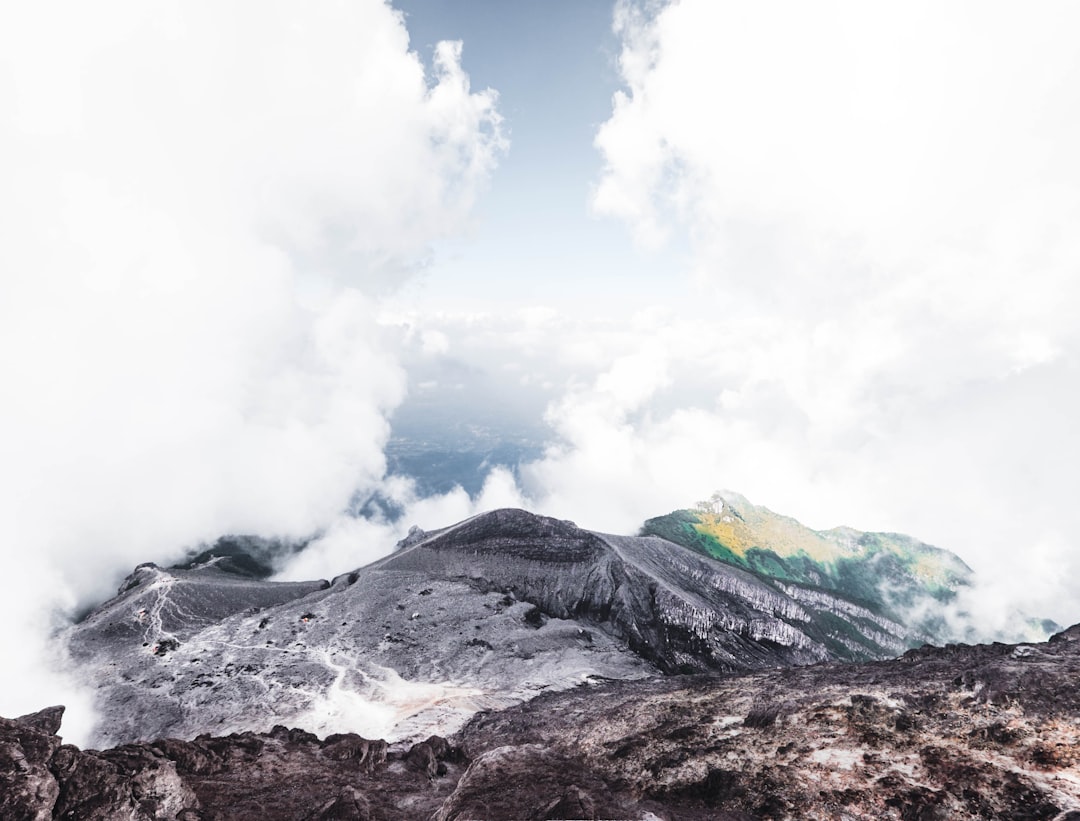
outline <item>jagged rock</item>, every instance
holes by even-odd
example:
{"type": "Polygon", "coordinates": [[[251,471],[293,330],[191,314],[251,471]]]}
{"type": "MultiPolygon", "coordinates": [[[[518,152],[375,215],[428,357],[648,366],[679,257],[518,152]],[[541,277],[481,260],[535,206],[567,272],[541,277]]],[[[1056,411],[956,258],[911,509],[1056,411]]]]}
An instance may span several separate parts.
{"type": "Polygon", "coordinates": [[[32,715],[29,724],[18,720],[0,719],[0,818],[25,819],[32,821],[45,821],[52,818],[52,809],[59,795],[60,787],[49,767],[53,754],[60,746],[60,740],[53,734],[37,728],[32,715]]]}
{"type": "Polygon", "coordinates": [[[1049,642],[1063,642],[1080,641],[1080,623],[1057,633],[1050,637],[1049,642]]]}
{"type": "Polygon", "coordinates": [[[405,757],[406,763],[414,769],[425,774],[428,778],[433,779],[447,774],[446,759],[460,761],[462,757],[459,749],[450,745],[446,739],[439,736],[431,736],[425,741],[414,744],[409,749],[405,757]]]}
{"type": "Polygon", "coordinates": [[[387,745],[384,740],[368,740],[354,733],[328,735],[323,744],[322,751],[324,756],[337,761],[354,761],[357,767],[370,773],[374,768],[386,761],[387,745]]]}
{"type": "Polygon", "coordinates": [[[59,799],[53,811],[53,818],[75,821],[124,817],[139,821],[153,821],[162,817],[175,817],[181,810],[198,805],[194,794],[177,775],[175,765],[150,748],[129,746],[99,753],[90,751],[77,754],[72,771],[62,779],[59,799]]]}
{"type": "Polygon", "coordinates": [[[625,807],[614,799],[607,785],[593,774],[580,768],[580,758],[551,751],[539,743],[495,747],[476,758],[462,777],[454,792],[432,817],[432,821],[451,821],[474,818],[503,819],[532,819],[625,817],[625,807]],[[579,814],[584,808],[588,814],[579,814]]]}
{"type": "Polygon", "coordinates": [[[62,745],[57,734],[64,707],[53,707],[14,721],[0,719],[0,817],[7,819],[69,819],[73,821],[126,818],[138,821],[175,817],[184,808],[198,805],[194,794],[178,777],[174,764],[152,748],[127,746],[103,752],[83,752],[70,745],[62,745]]]}
{"type": "Polygon", "coordinates": [[[300,819],[492,819],[623,818],[674,821],[789,819],[866,821],[918,819],[1072,821],[1080,816],[1080,642],[1069,639],[1080,631],[1072,627],[1050,643],[926,648],[894,660],[856,665],[834,663],[733,675],[701,675],[589,684],[476,716],[452,738],[433,736],[413,745],[392,745],[341,732],[322,741],[297,728],[134,744],[94,753],[61,744],[53,729],[58,710],[16,721],[0,719],[0,819],[180,819],[187,821],[271,821],[300,819]]]}
{"type": "Polygon", "coordinates": [[[410,767],[423,773],[430,779],[434,779],[437,775],[437,761],[430,745],[426,742],[420,742],[412,746],[407,753],[406,760],[410,767]]]}
{"type": "Polygon", "coordinates": [[[32,728],[48,735],[55,735],[59,733],[65,708],[64,706],[51,706],[36,712],[16,718],[15,722],[32,728]]]}
{"type": "Polygon", "coordinates": [[[336,798],[325,804],[309,816],[310,821],[370,821],[372,817],[370,804],[362,793],[354,787],[344,787],[336,798]]]}
{"type": "Polygon", "coordinates": [[[563,791],[561,796],[544,809],[542,819],[598,819],[594,802],[591,797],[575,784],[572,784],[563,791]]]}

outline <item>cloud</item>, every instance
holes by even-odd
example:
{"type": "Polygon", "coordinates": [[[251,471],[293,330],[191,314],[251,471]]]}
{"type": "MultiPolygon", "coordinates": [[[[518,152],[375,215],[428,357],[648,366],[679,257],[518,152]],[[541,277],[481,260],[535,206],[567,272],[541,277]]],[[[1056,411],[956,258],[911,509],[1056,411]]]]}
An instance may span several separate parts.
{"type": "Polygon", "coordinates": [[[292,557],[275,578],[282,580],[306,580],[332,577],[370,563],[391,553],[398,541],[406,537],[413,526],[426,531],[437,530],[485,511],[511,507],[526,507],[530,504],[521,494],[511,473],[505,466],[495,466],[489,472],[479,493],[473,498],[459,486],[447,493],[424,496],[418,492],[414,479],[402,476],[390,476],[379,487],[379,498],[394,510],[391,517],[371,512],[364,516],[343,515],[334,520],[316,539],[292,557]]]}
{"type": "Polygon", "coordinates": [[[855,311],[874,312],[886,330],[902,334],[908,347],[937,348],[944,339],[964,345],[962,369],[986,373],[1051,355],[1076,334],[1060,306],[1062,297],[1077,300],[1075,264],[1080,248],[1069,229],[1080,211],[1080,161],[1070,147],[1080,138],[1080,120],[1072,93],[1078,74],[1067,33],[1079,14],[1070,4],[1047,4],[1030,14],[1004,4],[909,3],[889,10],[846,1],[821,4],[775,3],[753,7],[688,0],[660,6],[652,15],[633,3],[619,4],[615,25],[624,43],[620,63],[627,89],[616,94],[612,115],[595,138],[606,165],[593,199],[596,211],[626,219],[642,241],[655,242],[675,229],[687,230],[694,244],[696,273],[723,300],[742,311],[847,322],[855,311]]]}
{"type": "Polygon", "coordinates": [[[846,523],[865,529],[898,529],[957,551],[988,580],[978,612],[1005,614],[1014,603],[1064,622],[1080,621],[1080,605],[1062,582],[1080,570],[1073,546],[1080,524],[1071,489],[1080,443],[1072,421],[1080,407],[1080,345],[1075,318],[1080,307],[1080,244],[1073,229],[1080,219],[1080,113],[1074,93],[1080,74],[1070,33],[1079,21],[1071,4],[1051,3],[1024,12],[1007,4],[755,4],[685,0],[669,3],[619,3],[614,17],[624,84],[595,140],[605,165],[592,200],[595,212],[624,220],[639,243],[657,248],[681,236],[691,248],[687,276],[671,267],[669,313],[642,314],[613,336],[610,316],[596,322],[590,368],[579,363],[547,415],[555,436],[545,458],[523,470],[526,490],[539,507],[595,527],[631,531],[641,519],[727,486],[819,528],[846,523]],[[620,391],[629,372],[633,391],[620,391]]]}
{"type": "MultiPolygon", "coordinates": [[[[811,273],[846,256],[881,266],[918,263],[928,247],[955,252],[963,263],[971,252],[994,251],[1006,266],[1029,251],[1028,236],[1068,223],[1061,207],[1075,208],[1078,161],[1069,147],[1080,125],[1071,94],[1076,72],[1067,33],[1078,12],[1069,4],[1049,3],[1029,15],[1006,4],[910,4],[888,10],[844,1],[809,6],[784,1],[745,9],[735,3],[684,2],[655,5],[655,15],[625,1],[616,10],[616,28],[625,45],[619,62],[627,89],[615,95],[613,116],[601,127],[596,142],[607,163],[594,200],[598,211],[621,215],[647,234],[678,222],[689,226],[714,263],[727,263],[715,275],[734,279],[763,254],[786,254],[793,244],[811,273]],[[783,243],[779,249],[753,247],[764,240],[783,243]]],[[[775,289],[776,277],[760,286],[775,289]]]]}
{"type": "Polygon", "coordinates": [[[6,396],[0,426],[0,492],[3,496],[0,610],[6,671],[0,715],[80,697],[49,669],[43,648],[53,609],[98,598],[133,564],[230,531],[295,537],[329,525],[357,492],[382,480],[388,413],[404,396],[405,378],[376,321],[377,297],[425,262],[429,242],[461,229],[504,145],[494,91],[471,91],[457,42],[437,46],[432,77],[410,50],[401,14],[375,0],[316,7],[291,3],[145,3],[117,1],[99,4],[49,3],[5,7],[0,13],[0,218],[0,371],[6,396]]]}

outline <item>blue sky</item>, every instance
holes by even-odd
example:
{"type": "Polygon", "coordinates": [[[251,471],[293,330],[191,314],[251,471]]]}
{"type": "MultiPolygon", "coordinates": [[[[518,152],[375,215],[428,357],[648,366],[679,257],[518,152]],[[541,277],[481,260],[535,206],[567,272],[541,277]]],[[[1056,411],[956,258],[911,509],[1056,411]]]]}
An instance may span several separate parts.
{"type": "Polygon", "coordinates": [[[476,210],[473,227],[464,236],[436,247],[438,266],[421,283],[423,301],[475,310],[486,305],[537,303],[562,305],[585,298],[597,300],[631,292],[636,303],[662,293],[670,259],[636,249],[624,224],[591,214],[590,191],[599,179],[603,160],[592,144],[600,124],[610,115],[612,94],[620,87],[617,62],[620,45],[612,30],[611,3],[558,1],[540,4],[422,0],[395,4],[405,13],[412,47],[428,61],[436,42],[448,39],[464,42],[463,62],[475,88],[493,87],[499,92],[499,108],[511,146],[476,210]]]}

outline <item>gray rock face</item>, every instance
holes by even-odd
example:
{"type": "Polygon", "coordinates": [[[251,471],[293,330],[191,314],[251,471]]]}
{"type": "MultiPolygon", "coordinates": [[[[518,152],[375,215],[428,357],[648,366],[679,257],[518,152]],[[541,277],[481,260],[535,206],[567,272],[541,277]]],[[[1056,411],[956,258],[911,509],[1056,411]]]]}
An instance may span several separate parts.
{"type": "Polygon", "coordinates": [[[473,714],[526,700],[541,692],[603,679],[635,679],[657,674],[752,670],[846,658],[886,657],[898,654],[916,639],[904,628],[825,591],[771,586],[756,576],[655,537],[618,537],[581,530],[571,523],[502,509],[433,533],[414,532],[393,555],[328,582],[279,584],[231,575],[213,564],[182,572],[141,565],[116,596],[74,627],[68,637],[71,654],[98,690],[102,722],[96,741],[104,746],[167,735],[191,738],[198,734],[262,730],[284,722],[323,733],[351,731],[362,735],[414,740],[454,731],[473,714]]]}

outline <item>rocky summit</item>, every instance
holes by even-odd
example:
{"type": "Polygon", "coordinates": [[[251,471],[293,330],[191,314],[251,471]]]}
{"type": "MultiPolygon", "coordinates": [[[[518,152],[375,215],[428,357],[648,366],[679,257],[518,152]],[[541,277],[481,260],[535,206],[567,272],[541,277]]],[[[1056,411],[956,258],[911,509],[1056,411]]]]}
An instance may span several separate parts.
{"type": "Polygon", "coordinates": [[[643,821],[783,819],[1016,819],[1078,821],[1080,808],[1080,624],[1041,644],[927,647],[890,661],[859,664],[832,663],[743,674],[706,674],[596,683],[546,693],[524,704],[478,714],[454,735],[392,745],[344,732],[320,738],[308,731],[277,726],[266,732],[140,742],[98,752],[66,746],[58,736],[62,707],[0,723],[0,817],[7,819],[179,819],[183,821],[305,819],[639,819],[643,821]]]}
{"type": "Polygon", "coordinates": [[[587,531],[567,522],[515,510],[498,510],[432,533],[414,532],[391,556],[328,581],[282,584],[234,573],[215,560],[182,570],[140,565],[114,598],[92,612],[67,635],[70,652],[97,693],[102,720],[95,740],[104,746],[170,735],[183,737],[294,725],[318,732],[350,731],[397,740],[453,732],[474,714],[589,681],[720,671],[735,672],[829,661],[890,658],[929,637],[839,592],[815,585],[776,581],[654,536],[622,537],[587,531]]]}

